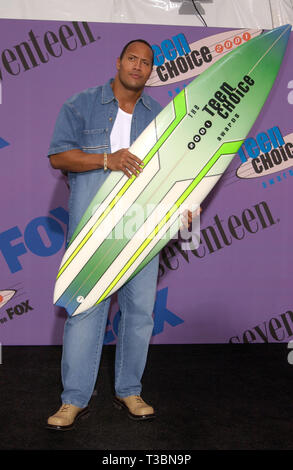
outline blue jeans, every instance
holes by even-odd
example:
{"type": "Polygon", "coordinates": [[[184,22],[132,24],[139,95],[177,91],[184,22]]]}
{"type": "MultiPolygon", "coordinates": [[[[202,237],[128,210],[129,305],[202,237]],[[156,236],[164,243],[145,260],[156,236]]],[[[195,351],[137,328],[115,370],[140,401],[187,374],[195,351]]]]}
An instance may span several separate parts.
{"type": "MultiPolygon", "coordinates": [[[[131,395],[141,395],[141,380],[146,363],[149,344],[153,329],[153,310],[156,296],[159,256],[158,254],[132,279],[120,288],[118,292],[118,300],[121,314],[116,345],[115,366],[115,389],[116,395],[122,398],[131,395]]],[[[110,303],[110,297],[96,306],[76,316],[68,317],[65,324],[61,369],[63,386],[62,402],[74,405],[81,408],[86,407],[92,395],[96,382],[104,339],[110,303]]]]}

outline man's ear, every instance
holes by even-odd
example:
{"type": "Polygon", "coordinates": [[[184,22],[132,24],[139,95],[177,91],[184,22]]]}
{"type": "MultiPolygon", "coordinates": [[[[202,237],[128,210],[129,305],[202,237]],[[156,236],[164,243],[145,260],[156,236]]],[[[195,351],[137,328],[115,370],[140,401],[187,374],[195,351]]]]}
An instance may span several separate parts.
{"type": "Polygon", "coordinates": [[[116,69],[119,70],[120,70],[120,58],[117,58],[116,61],[116,69]]]}

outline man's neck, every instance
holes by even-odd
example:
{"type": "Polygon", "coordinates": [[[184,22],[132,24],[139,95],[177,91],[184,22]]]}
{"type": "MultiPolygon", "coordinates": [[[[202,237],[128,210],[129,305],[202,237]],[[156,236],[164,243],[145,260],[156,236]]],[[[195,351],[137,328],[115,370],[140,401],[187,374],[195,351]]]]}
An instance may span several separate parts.
{"type": "Polygon", "coordinates": [[[116,77],[115,76],[114,80],[111,85],[113,92],[114,96],[115,96],[119,103],[119,107],[124,111],[130,114],[132,114],[136,103],[137,101],[141,95],[143,90],[135,91],[126,89],[116,77]]]}

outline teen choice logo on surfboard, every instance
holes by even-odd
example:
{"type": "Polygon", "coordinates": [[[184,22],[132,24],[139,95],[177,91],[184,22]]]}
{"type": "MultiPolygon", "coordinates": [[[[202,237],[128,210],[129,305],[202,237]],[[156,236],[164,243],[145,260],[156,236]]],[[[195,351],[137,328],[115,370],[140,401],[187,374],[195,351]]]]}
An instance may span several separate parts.
{"type": "Polygon", "coordinates": [[[144,161],[144,170],[140,175],[129,178],[119,172],[112,172],[94,198],[81,220],[64,255],[57,277],[54,294],[54,303],[65,308],[69,315],[77,315],[105,299],[141,270],[165,245],[175,235],[180,225],[182,208],[200,204],[219,179],[240,147],[262,108],[272,87],[283,59],[292,25],[286,25],[253,38],[225,55],[196,78],[169,103],[131,146],[130,151],[144,161]],[[139,206],[143,215],[136,223],[135,235],[128,237],[125,229],[134,208],[139,206]],[[151,210],[144,209],[151,206],[151,210]]]}

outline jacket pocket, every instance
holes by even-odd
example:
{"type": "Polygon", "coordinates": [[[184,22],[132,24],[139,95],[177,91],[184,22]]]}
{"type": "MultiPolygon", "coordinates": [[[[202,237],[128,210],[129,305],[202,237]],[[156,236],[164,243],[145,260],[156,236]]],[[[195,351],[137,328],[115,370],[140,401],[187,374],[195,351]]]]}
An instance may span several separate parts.
{"type": "Polygon", "coordinates": [[[82,151],[89,153],[101,153],[105,151],[108,151],[109,147],[108,140],[108,129],[92,129],[88,130],[82,130],[82,151]]]}

